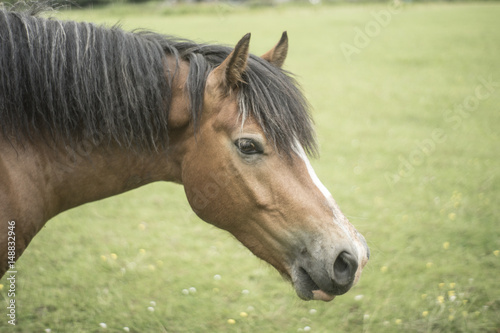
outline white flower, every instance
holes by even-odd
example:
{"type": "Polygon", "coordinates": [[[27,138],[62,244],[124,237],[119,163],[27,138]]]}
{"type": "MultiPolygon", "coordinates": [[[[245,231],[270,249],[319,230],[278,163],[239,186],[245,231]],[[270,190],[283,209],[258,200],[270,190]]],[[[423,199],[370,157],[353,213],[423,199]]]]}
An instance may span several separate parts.
{"type": "Polygon", "coordinates": [[[242,291],[243,296],[244,295],[248,295],[250,293],[249,290],[245,289],[243,290],[242,291]]]}
{"type": "Polygon", "coordinates": [[[99,325],[100,327],[106,329],[104,328],[108,328],[107,327],[106,323],[100,323],[99,325]]]}
{"type": "Polygon", "coordinates": [[[155,308],[154,310],[154,307],[148,307],[147,309],[149,310],[147,311],[154,312],[155,308]]]}
{"type": "Polygon", "coordinates": [[[313,315],[317,313],[317,310],[315,309],[310,309],[309,312],[312,316],[313,315]]]}
{"type": "Polygon", "coordinates": [[[127,332],[131,332],[130,331],[129,327],[123,327],[123,330],[127,332]]]}
{"type": "Polygon", "coordinates": [[[189,295],[189,290],[187,289],[183,289],[182,292],[182,294],[187,295],[189,295]]]}
{"type": "Polygon", "coordinates": [[[197,291],[195,287],[190,287],[189,289],[189,293],[192,293],[190,294],[195,293],[197,292],[197,291]]]}
{"type": "Polygon", "coordinates": [[[305,326],[303,330],[307,332],[307,331],[311,331],[311,327],[307,326],[305,326]]]}
{"type": "Polygon", "coordinates": [[[46,333],[51,333],[51,329],[49,328],[48,328],[44,330],[46,333]]]}
{"type": "Polygon", "coordinates": [[[151,306],[154,306],[152,307],[156,306],[156,302],[154,301],[150,301],[151,306]]]}
{"type": "Polygon", "coordinates": [[[214,278],[213,276],[214,280],[219,281],[217,280],[221,280],[221,275],[217,274],[215,276],[214,274],[214,278]]]}
{"type": "Polygon", "coordinates": [[[363,299],[364,295],[356,295],[354,298],[354,300],[359,301],[363,299]]]}

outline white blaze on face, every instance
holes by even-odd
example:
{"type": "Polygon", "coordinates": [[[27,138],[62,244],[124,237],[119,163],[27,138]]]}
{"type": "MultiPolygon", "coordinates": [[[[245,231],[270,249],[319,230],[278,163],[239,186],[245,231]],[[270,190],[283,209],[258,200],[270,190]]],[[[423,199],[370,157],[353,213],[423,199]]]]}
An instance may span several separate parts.
{"type": "Polygon", "coordinates": [[[358,245],[361,242],[357,239],[353,239],[353,232],[350,230],[354,229],[348,220],[344,216],[340,210],[333,197],[326,187],[322,183],[317,176],[303,148],[301,144],[296,140],[295,146],[295,150],[297,154],[304,162],[307,168],[309,175],[313,182],[325,197],[333,213],[333,221],[343,232],[352,242],[358,245]]]}

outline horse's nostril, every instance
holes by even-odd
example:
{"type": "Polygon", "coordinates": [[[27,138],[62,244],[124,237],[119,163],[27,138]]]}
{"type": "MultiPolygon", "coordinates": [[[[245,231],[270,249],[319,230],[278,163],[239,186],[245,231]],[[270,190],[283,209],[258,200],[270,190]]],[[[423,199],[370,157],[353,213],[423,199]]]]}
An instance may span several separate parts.
{"type": "Polygon", "coordinates": [[[344,251],[345,252],[340,253],[336,260],[334,264],[334,283],[339,287],[344,287],[349,285],[353,282],[354,278],[358,265],[357,261],[355,257],[349,253],[344,251]]]}

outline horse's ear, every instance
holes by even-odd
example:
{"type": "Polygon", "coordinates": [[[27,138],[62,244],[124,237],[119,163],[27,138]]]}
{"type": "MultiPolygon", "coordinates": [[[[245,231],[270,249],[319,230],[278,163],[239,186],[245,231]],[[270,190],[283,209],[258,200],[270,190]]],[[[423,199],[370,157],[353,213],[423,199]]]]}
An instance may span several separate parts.
{"type": "Polygon", "coordinates": [[[236,87],[239,83],[244,81],[242,75],[246,68],[249,51],[250,33],[247,33],[244,37],[240,39],[235,48],[229,55],[218,67],[214,69],[213,74],[222,85],[229,87],[236,87]]]}
{"type": "Polygon", "coordinates": [[[286,58],[288,50],[288,40],[287,33],[288,32],[284,31],[279,42],[270,50],[261,56],[261,58],[267,61],[273,65],[277,67],[281,68],[286,58]]]}

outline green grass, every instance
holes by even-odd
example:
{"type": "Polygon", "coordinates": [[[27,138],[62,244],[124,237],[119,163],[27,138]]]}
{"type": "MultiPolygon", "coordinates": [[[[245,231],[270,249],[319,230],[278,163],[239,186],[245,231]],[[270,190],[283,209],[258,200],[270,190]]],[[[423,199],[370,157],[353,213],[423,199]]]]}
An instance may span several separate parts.
{"type": "MultiPolygon", "coordinates": [[[[314,109],[322,157],[313,162],[318,174],[352,222],[367,238],[373,256],[354,290],[330,303],[302,302],[289,285],[229,235],[200,221],[190,210],[181,187],[173,184],[155,184],[61,214],[46,225],[18,262],[19,277],[17,282],[18,326],[9,327],[5,314],[0,322],[0,332],[42,332],[48,327],[54,332],[122,332],[125,325],[133,332],[298,332],[308,325],[312,332],[498,332],[500,328],[500,257],[493,252],[500,249],[499,179],[500,69],[500,3],[443,4],[405,5],[349,62],[340,49],[342,43],[352,44],[356,37],[354,26],[362,29],[375,18],[370,14],[389,8],[387,4],[283,7],[250,10],[222,4],[205,12],[171,15],[160,5],[122,6],[60,13],[60,17],[113,24],[119,20],[126,29],[141,27],[198,40],[234,44],[247,32],[252,31],[251,51],[260,55],[276,43],[284,29],[290,34],[290,51],[285,67],[297,74],[314,109]],[[489,76],[497,83],[490,95],[460,113],[456,106],[471,102],[476,91],[489,76]],[[442,135],[437,141],[432,134],[438,129],[442,135]],[[192,287],[196,288],[196,293],[183,294],[192,287]],[[420,147],[431,140],[434,146],[420,147]],[[406,167],[400,160],[412,160],[406,167]],[[107,323],[107,329],[100,328],[99,323],[107,323]]],[[[1,298],[7,299],[5,286],[1,298]]]]}

